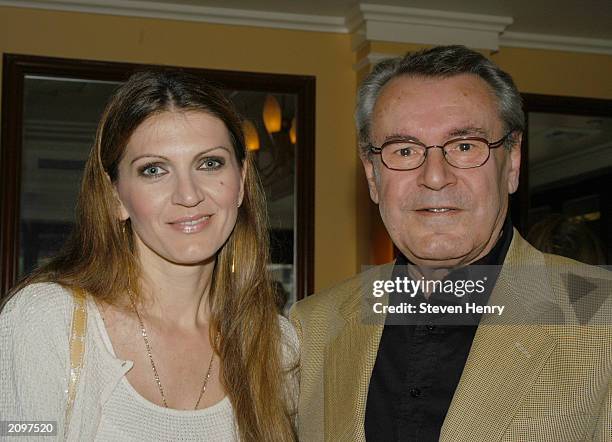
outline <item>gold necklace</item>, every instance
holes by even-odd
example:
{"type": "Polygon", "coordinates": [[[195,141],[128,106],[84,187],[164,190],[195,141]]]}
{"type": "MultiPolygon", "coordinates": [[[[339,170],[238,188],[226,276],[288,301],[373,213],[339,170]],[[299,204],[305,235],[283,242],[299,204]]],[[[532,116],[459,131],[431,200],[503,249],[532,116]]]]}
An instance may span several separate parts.
{"type": "MultiPolygon", "coordinates": [[[[136,307],[136,305],[132,295],[131,290],[128,289],[128,293],[131,303],[140,325],[141,331],[145,345],[156,383],[160,393],[163,405],[166,409],[168,407],[163,387],[160,380],[152,354],[146,330],[142,319],[136,307]]],[[[209,365],[201,388],[200,393],[194,408],[196,410],[207,388],[207,385],[210,378],[214,357],[214,348],[213,350],[209,365]]],[[[218,332],[215,338],[215,342],[218,343],[219,337],[218,332]]]]}

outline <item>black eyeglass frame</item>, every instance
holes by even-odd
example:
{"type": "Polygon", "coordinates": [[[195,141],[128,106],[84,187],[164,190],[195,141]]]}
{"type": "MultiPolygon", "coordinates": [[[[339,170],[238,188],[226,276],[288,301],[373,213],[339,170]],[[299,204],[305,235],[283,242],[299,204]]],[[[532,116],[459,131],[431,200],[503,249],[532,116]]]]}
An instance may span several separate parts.
{"type": "Polygon", "coordinates": [[[421,142],[409,138],[405,139],[398,138],[390,140],[384,143],[379,147],[370,144],[366,147],[371,154],[380,154],[382,163],[389,169],[392,170],[403,171],[414,170],[422,166],[427,158],[428,150],[432,148],[441,148],[442,150],[445,161],[452,167],[460,169],[471,169],[481,167],[487,162],[490,157],[491,149],[500,147],[515,130],[511,130],[507,134],[497,141],[493,142],[489,142],[486,138],[466,136],[454,138],[449,140],[442,145],[432,145],[428,146],[421,142]],[[488,146],[488,153],[486,159],[480,164],[476,166],[466,167],[461,167],[451,164],[447,157],[446,146],[457,141],[478,141],[482,142],[488,146]],[[417,166],[408,169],[402,168],[392,168],[387,165],[382,154],[383,149],[389,145],[399,143],[402,142],[409,142],[416,145],[422,146],[425,150],[422,160],[417,166]]]}

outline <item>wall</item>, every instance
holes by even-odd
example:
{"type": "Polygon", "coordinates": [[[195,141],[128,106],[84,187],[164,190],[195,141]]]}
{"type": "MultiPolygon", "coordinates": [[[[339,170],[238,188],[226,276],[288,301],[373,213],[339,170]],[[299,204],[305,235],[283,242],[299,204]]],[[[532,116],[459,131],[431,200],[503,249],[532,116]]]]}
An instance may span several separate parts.
{"type": "MultiPolygon", "coordinates": [[[[375,209],[369,202],[360,163],[358,159],[352,118],[357,80],[364,74],[353,71],[353,64],[369,53],[400,54],[423,46],[383,42],[371,42],[356,54],[352,52],[349,35],[222,25],[166,20],[149,19],[0,7],[0,52],[115,61],[135,62],[265,72],[313,75],[317,78],[316,133],[315,243],[315,289],[322,289],[354,274],[362,264],[371,261],[372,226],[375,209]]],[[[503,47],[490,58],[513,75],[521,92],[603,98],[612,98],[612,56],[503,47]]]]}
{"type": "Polygon", "coordinates": [[[518,88],[522,92],[527,93],[612,99],[612,56],[608,55],[563,52],[557,51],[502,47],[499,52],[491,56],[492,60],[513,76],[518,88]]]}
{"type": "MultiPolygon", "coordinates": [[[[550,50],[505,47],[501,46],[497,52],[480,51],[503,69],[512,75],[520,91],[526,93],[537,93],[542,94],[612,99],[612,55],[566,52],[550,50]]],[[[426,47],[422,45],[382,42],[370,42],[369,47],[369,53],[379,53],[401,55],[406,52],[426,47]]]]}

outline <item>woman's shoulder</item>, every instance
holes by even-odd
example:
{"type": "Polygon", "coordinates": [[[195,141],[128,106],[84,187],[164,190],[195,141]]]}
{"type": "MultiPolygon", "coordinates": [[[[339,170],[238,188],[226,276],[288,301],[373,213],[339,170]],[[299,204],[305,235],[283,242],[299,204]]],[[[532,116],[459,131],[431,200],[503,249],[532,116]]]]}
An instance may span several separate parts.
{"type": "Polygon", "coordinates": [[[278,318],[281,331],[282,353],[282,368],[285,375],[285,396],[290,415],[297,416],[297,403],[299,391],[299,340],[295,329],[291,322],[283,316],[279,315],[278,318]]]}
{"type": "Polygon", "coordinates": [[[283,351],[283,356],[286,361],[294,361],[298,358],[299,352],[299,340],[295,328],[287,318],[281,315],[278,315],[278,319],[281,333],[281,340],[283,351]]]}
{"type": "Polygon", "coordinates": [[[297,343],[298,339],[297,334],[295,328],[291,322],[284,316],[279,314],[278,319],[281,332],[282,339],[288,341],[297,343]]]}
{"type": "Polygon", "coordinates": [[[72,294],[70,290],[56,283],[48,282],[42,283],[35,283],[27,285],[12,296],[1,311],[0,318],[1,322],[10,322],[14,327],[21,328],[30,328],[40,324],[54,324],[62,326],[69,323],[72,314],[73,302],[72,294]]]}

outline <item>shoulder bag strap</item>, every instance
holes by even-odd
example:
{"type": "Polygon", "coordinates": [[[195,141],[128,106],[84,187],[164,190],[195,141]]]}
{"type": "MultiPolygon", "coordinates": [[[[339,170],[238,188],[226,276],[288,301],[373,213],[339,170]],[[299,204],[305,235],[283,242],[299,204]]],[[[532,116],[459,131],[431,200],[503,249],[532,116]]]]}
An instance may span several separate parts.
{"type": "Polygon", "coordinates": [[[67,439],[72,410],[76,395],[80,373],[83,366],[83,361],[85,350],[85,338],[87,326],[87,310],[85,293],[80,289],[75,289],[73,292],[74,305],[69,343],[70,363],[70,368],[67,403],[64,430],[64,438],[67,439]]]}

